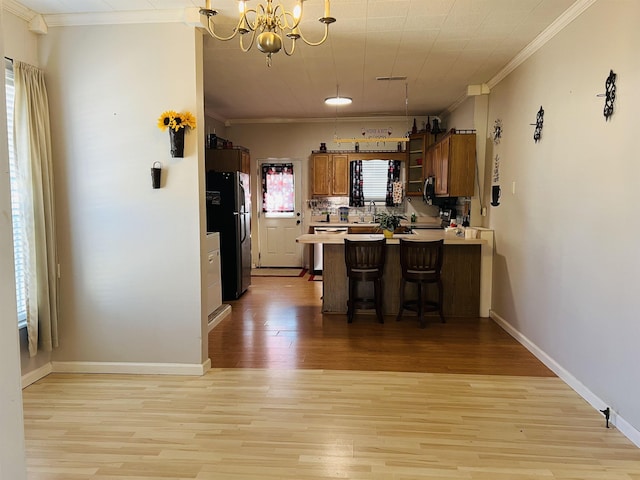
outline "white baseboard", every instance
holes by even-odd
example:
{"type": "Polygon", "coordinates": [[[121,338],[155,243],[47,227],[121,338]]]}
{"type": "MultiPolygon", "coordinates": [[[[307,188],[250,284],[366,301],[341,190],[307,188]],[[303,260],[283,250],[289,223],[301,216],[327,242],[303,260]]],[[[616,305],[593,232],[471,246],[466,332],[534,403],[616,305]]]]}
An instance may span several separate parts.
{"type": "MultiPolygon", "coordinates": [[[[594,408],[598,410],[603,410],[607,407],[606,403],[591,391],[546,353],[494,311],[490,311],[490,317],[550,369],[561,379],[566,383],[594,408]]],[[[614,426],[624,435],[637,446],[640,447],[640,432],[615,412],[616,411],[610,410],[610,424],[614,426]]]]}
{"type": "Polygon", "coordinates": [[[232,308],[229,304],[224,304],[217,309],[209,316],[208,323],[208,333],[216,326],[225,318],[232,313],[232,308]]]}
{"type": "Polygon", "coordinates": [[[50,362],[49,362],[44,365],[26,374],[22,375],[21,379],[22,389],[23,389],[41,379],[45,377],[52,372],[52,366],[50,362]]]}
{"type": "Polygon", "coordinates": [[[153,375],[187,375],[200,376],[207,372],[211,367],[211,362],[209,358],[201,364],[152,363],[114,362],[51,362],[51,373],[85,373],[108,374],[130,374],[153,375]]]}

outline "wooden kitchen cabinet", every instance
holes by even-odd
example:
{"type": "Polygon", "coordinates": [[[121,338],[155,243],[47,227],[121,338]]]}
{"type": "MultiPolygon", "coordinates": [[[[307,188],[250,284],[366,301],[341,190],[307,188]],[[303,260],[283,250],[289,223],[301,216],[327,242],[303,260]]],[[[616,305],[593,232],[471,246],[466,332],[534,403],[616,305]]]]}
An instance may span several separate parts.
{"type": "Polygon", "coordinates": [[[335,196],[349,196],[349,159],[347,154],[314,153],[311,157],[312,185],[312,195],[335,196]]]}
{"type": "Polygon", "coordinates": [[[344,152],[337,153],[327,152],[320,152],[314,151],[311,155],[310,159],[311,163],[311,194],[318,196],[349,196],[350,184],[350,162],[358,160],[396,160],[405,162],[407,158],[406,152],[386,151],[344,152]]]}
{"type": "Polygon", "coordinates": [[[433,166],[432,161],[428,153],[430,152],[429,148],[434,142],[434,136],[429,131],[410,135],[407,145],[408,156],[407,159],[406,184],[405,192],[407,196],[421,196],[423,192],[424,181],[427,176],[432,175],[433,166]]]}
{"type": "Polygon", "coordinates": [[[445,136],[431,148],[431,154],[433,165],[433,172],[435,176],[435,196],[441,196],[458,197],[462,196],[471,197],[474,193],[476,150],[476,133],[457,133],[451,132],[445,136]]]}
{"type": "Polygon", "coordinates": [[[211,170],[223,172],[229,171],[232,172],[238,171],[249,174],[250,172],[250,153],[248,149],[241,147],[237,147],[229,149],[207,149],[205,158],[206,166],[206,171],[211,171],[211,170]]]}

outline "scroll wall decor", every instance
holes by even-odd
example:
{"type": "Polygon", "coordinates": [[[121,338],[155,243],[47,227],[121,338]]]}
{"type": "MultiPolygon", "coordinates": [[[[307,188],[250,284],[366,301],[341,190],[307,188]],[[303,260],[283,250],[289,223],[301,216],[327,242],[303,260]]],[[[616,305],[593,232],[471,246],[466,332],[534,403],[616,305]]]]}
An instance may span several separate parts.
{"type": "Polygon", "coordinates": [[[493,141],[496,145],[500,143],[502,137],[503,129],[502,120],[500,119],[496,119],[494,124],[494,128],[492,133],[492,137],[493,141]]]}
{"type": "Polygon", "coordinates": [[[616,96],[616,82],[617,74],[610,70],[610,73],[605,83],[606,88],[605,99],[605,104],[603,113],[607,121],[614,111],[614,104],[616,96]]]}
{"type": "Polygon", "coordinates": [[[543,106],[541,106],[536,116],[536,123],[534,124],[535,128],[534,134],[533,138],[536,143],[540,140],[543,126],[544,118],[544,111],[542,107],[543,106]]]}

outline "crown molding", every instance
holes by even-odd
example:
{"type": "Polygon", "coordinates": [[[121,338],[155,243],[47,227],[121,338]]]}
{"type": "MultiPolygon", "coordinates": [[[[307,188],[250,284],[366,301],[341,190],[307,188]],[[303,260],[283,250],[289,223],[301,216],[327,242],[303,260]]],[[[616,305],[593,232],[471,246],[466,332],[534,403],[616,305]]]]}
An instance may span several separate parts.
{"type": "Polygon", "coordinates": [[[3,9],[8,12],[28,22],[29,22],[38,14],[35,12],[26,7],[14,0],[3,0],[2,5],[3,9]]]}
{"type": "Polygon", "coordinates": [[[513,58],[499,73],[486,83],[491,89],[541,48],[592,5],[598,0],[578,0],[542,32],[530,43],[513,58]]]}
{"type": "Polygon", "coordinates": [[[403,116],[391,116],[387,117],[381,116],[370,116],[368,117],[358,117],[304,118],[271,118],[249,119],[229,119],[225,122],[227,126],[238,125],[263,124],[280,124],[303,123],[351,123],[374,122],[396,122],[407,121],[407,117],[403,116]]]}
{"type": "Polygon", "coordinates": [[[109,12],[66,14],[56,14],[44,15],[45,21],[49,27],[80,26],[103,25],[126,24],[165,23],[184,23],[188,18],[188,9],[174,9],[170,10],[131,11],[121,12],[109,12]]]}
{"type": "MultiPolygon", "coordinates": [[[[491,89],[522,64],[535,53],[593,4],[598,0],[578,0],[570,7],[522,50],[499,72],[490,80],[485,84],[491,89]]],[[[455,101],[455,102],[442,112],[442,114],[451,113],[463,103],[468,98],[467,91],[455,101]]]]}

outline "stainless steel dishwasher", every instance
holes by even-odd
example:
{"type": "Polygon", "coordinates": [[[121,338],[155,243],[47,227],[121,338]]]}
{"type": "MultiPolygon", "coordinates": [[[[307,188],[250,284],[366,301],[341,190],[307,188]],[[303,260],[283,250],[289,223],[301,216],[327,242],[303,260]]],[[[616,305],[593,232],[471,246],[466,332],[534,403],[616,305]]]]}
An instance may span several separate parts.
{"type": "MultiPolygon", "coordinates": [[[[323,244],[317,243],[313,245],[314,258],[313,267],[313,272],[321,272],[323,268],[323,244]]],[[[344,234],[348,233],[348,227],[314,227],[314,234],[344,234]]]]}

